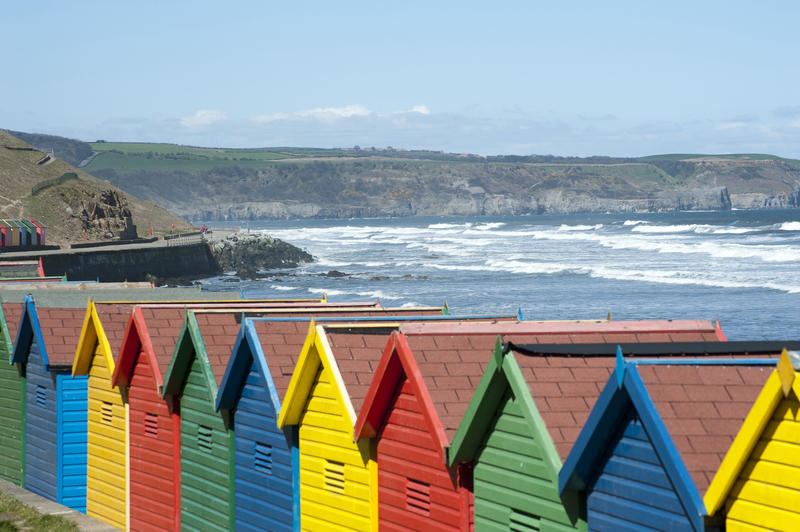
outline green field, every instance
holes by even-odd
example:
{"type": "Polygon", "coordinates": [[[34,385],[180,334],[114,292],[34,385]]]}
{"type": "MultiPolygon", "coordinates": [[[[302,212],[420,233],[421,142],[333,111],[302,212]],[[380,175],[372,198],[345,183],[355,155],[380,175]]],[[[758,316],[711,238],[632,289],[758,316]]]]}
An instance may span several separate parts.
{"type": "Polygon", "coordinates": [[[189,147],[172,144],[141,143],[91,142],[92,150],[100,152],[85,169],[89,172],[99,169],[112,168],[121,172],[140,170],[150,171],[169,170],[183,170],[190,171],[203,170],[221,166],[235,165],[244,166],[260,166],[276,160],[307,156],[300,154],[283,152],[269,149],[222,149],[189,147]]]}

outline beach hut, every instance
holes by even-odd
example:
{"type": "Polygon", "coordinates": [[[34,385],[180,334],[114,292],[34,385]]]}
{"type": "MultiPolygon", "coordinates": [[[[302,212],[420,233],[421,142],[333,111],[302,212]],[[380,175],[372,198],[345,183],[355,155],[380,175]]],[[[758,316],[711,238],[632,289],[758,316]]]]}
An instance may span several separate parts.
{"type": "Polygon", "coordinates": [[[27,233],[27,238],[28,246],[34,246],[38,245],[37,237],[37,233],[35,227],[27,220],[18,220],[24,229],[27,233]]]}
{"type": "Polygon", "coordinates": [[[24,486],[25,389],[26,379],[18,367],[10,363],[13,345],[22,312],[22,303],[0,303],[0,477],[19,486],[24,486]]]}
{"type": "Polygon", "coordinates": [[[32,298],[26,297],[12,356],[12,363],[19,365],[26,376],[25,437],[25,488],[33,492],[82,512],[86,511],[86,467],[87,377],[72,377],[71,368],[74,352],[81,330],[83,308],[37,308],[32,298]]]}
{"type": "Polygon", "coordinates": [[[11,223],[15,225],[16,228],[19,235],[19,246],[25,247],[28,246],[29,238],[29,234],[26,228],[20,220],[11,220],[11,223]]]}
{"type": "Polygon", "coordinates": [[[111,378],[115,368],[114,346],[120,346],[130,310],[130,306],[110,304],[96,304],[90,299],[87,304],[81,334],[74,353],[72,365],[72,376],[88,377],[87,416],[87,472],[86,514],[123,530],[127,530],[127,471],[128,467],[127,450],[128,434],[126,390],[112,385],[111,378]]]}
{"type": "Polygon", "coordinates": [[[45,227],[35,220],[31,220],[31,223],[36,227],[37,235],[37,240],[38,244],[42,246],[46,244],[46,231],[45,227]]]}
{"type": "Polygon", "coordinates": [[[565,497],[577,496],[584,508],[589,529],[619,529],[704,530],[712,528],[702,499],[724,456],[767,379],[781,349],[773,343],[753,342],[749,345],[737,344],[693,351],[702,359],[625,361],[619,349],[614,372],[605,385],[566,459],[558,477],[560,494],[565,497]],[[721,357],[725,347],[737,350],[727,354],[739,354],[734,358],[721,357]],[[754,353],[768,353],[772,358],[754,358],[754,353]]]}
{"type": "MultiPolygon", "coordinates": [[[[234,504],[235,526],[237,530],[259,529],[268,524],[269,530],[291,530],[299,527],[300,520],[297,496],[298,476],[297,436],[294,425],[279,430],[276,421],[294,368],[307,337],[311,318],[277,318],[267,317],[244,320],[217,397],[217,409],[228,409],[234,413],[234,469],[235,487],[234,504]]],[[[381,311],[354,310],[343,310],[337,317],[315,315],[316,323],[402,321],[426,319],[432,320],[441,319],[452,320],[456,318],[441,315],[441,309],[385,309],[381,311]]]]}
{"type": "Polygon", "coordinates": [[[725,530],[800,530],[800,380],[798,376],[800,361],[797,353],[784,350],[777,365],[763,387],[705,494],[704,501],[711,522],[725,530]]]}
{"type": "MultiPolygon", "coordinates": [[[[655,330],[661,338],[664,322],[634,322],[578,321],[574,322],[536,322],[481,324],[458,323],[450,324],[432,323],[401,325],[398,331],[392,333],[359,414],[355,429],[356,438],[374,438],[378,471],[379,523],[382,530],[409,528],[415,530],[465,530],[471,528],[473,516],[471,460],[450,461],[453,438],[476,388],[492,359],[491,354],[500,335],[502,341],[533,342],[543,339],[571,343],[618,335],[622,331],[645,333],[655,330]]],[[[678,325],[692,330],[693,336],[704,331],[713,334],[714,328],[710,322],[690,321],[678,325]]],[[[503,528],[516,525],[510,521],[503,528]]],[[[331,343],[339,342],[339,338],[332,338],[331,343]]],[[[500,389],[496,384],[491,393],[500,389]]]]}
{"type": "Polygon", "coordinates": [[[14,224],[12,220],[5,219],[4,222],[8,230],[7,235],[7,245],[11,247],[20,247],[20,235],[19,228],[14,224]]]}

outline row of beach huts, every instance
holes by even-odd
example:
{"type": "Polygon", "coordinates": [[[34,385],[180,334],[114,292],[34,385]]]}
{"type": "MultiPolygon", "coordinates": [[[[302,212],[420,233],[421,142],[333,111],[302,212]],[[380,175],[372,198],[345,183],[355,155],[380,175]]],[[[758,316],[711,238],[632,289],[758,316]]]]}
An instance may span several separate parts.
{"type": "Polygon", "coordinates": [[[7,250],[11,248],[43,246],[46,242],[46,229],[42,224],[35,220],[13,219],[0,219],[0,251],[7,250]]]}
{"type": "Polygon", "coordinates": [[[0,477],[124,530],[461,530],[496,531],[637,530],[800,530],[800,379],[799,342],[727,341],[718,323],[702,320],[614,320],[532,321],[519,316],[452,315],[446,308],[383,308],[379,302],[332,303],[326,300],[91,300],[81,305],[49,305],[39,295],[0,306],[0,477]]]}

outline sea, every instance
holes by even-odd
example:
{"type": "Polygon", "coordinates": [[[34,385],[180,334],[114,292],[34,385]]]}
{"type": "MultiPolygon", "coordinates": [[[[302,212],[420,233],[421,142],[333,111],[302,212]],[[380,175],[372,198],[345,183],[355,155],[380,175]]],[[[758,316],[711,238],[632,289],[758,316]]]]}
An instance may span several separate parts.
{"type": "Polygon", "coordinates": [[[325,296],[332,302],[379,300],[385,307],[447,306],[453,315],[520,315],[526,320],[606,319],[610,313],[613,320],[660,319],[718,319],[728,340],[800,340],[800,209],[699,212],[406,218],[228,222],[206,222],[211,229],[239,227],[246,232],[263,232],[305,249],[316,259],[295,269],[265,272],[256,280],[239,280],[232,273],[200,281],[205,290],[231,290],[247,298],[303,298],[325,296]]]}

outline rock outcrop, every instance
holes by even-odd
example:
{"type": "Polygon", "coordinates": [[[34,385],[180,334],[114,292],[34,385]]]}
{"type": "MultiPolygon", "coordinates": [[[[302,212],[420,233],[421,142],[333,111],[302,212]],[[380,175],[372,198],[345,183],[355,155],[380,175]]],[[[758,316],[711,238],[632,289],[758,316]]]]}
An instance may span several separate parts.
{"type": "Polygon", "coordinates": [[[212,244],[212,253],[220,271],[235,271],[240,278],[255,278],[259,271],[272,269],[293,268],[303,263],[312,261],[313,257],[303,250],[276,238],[261,234],[235,234],[212,244]]]}
{"type": "Polygon", "coordinates": [[[127,200],[124,195],[115,190],[105,190],[96,195],[92,195],[91,199],[81,200],[79,216],[84,231],[94,238],[117,238],[122,240],[133,239],[137,237],[136,227],[132,221],[132,217],[127,200]]]}

